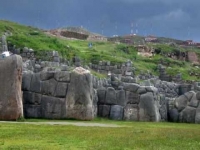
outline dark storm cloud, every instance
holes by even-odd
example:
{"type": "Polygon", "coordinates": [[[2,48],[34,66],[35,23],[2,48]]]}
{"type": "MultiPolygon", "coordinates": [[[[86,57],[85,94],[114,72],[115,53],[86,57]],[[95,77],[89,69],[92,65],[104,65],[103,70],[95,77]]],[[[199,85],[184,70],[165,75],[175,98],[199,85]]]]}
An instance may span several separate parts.
{"type": "Polygon", "coordinates": [[[117,34],[121,35],[130,33],[132,21],[134,24],[134,30],[136,30],[136,23],[139,34],[145,35],[149,34],[153,34],[161,36],[167,36],[184,39],[193,38],[197,40],[200,40],[198,33],[200,32],[200,9],[198,8],[200,5],[200,1],[196,0],[126,0],[0,0],[0,19],[6,19],[43,28],[55,28],[65,26],[82,26],[92,31],[101,33],[103,29],[105,35],[110,35],[117,34]]]}

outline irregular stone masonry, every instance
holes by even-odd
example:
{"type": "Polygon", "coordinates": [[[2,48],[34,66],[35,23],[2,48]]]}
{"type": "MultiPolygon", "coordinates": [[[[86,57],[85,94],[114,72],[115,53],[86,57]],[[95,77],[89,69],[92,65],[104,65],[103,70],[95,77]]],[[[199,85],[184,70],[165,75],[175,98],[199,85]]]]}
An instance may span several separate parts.
{"type": "Polygon", "coordinates": [[[28,60],[33,60],[37,63],[35,64],[39,64],[43,61],[47,61],[61,63],[67,63],[67,60],[60,57],[57,51],[43,51],[35,52],[33,49],[25,47],[21,50],[22,49],[17,49],[14,45],[10,44],[7,46],[9,47],[9,51],[10,51],[14,54],[20,55],[23,59],[24,62],[28,60]],[[37,55],[40,55],[41,57],[39,60],[35,55],[35,53],[41,53],[37,55]]]}
{"type": "Polygon", "coordinates": [[[124,76],[127,76],[134,77],[134,73],[135,69],[136,68],[132,67],[132,62],[129,61],[124,64],[111,64],[108,60],[108,62],[103,61],[99,61],[99,64],[91,64],[88,66],[92,69],[104,74],[113,73],[111,74],[116,74],[124,76]]]}
{"type": "Polygon", "coordinates": [[[184,95],[182,95],[173,100],[171,100],[171,107],[168,108],[168,112],[169,120],[175,122],[195,123],[200,123],[200,107],[199,100],[200,102],[199,92],[189,91],[191,92],[184,93],[184,95]]]}
{"type": "Polygon", "coordinates": [[[76,68],[73,72],[65,71],[43,71],[39,73],[27,72],[23,72],[23,80],[22,85],[24,104],[24,111],[25,117],[32,118],[47,118],[52,119],[73,118],[83,120],[92,120],[96,114],[97,101],[96,98],[97,92],[93,89],[92,78],[91,74],[86,70],[82,68],[76,68]]]}
{"type": "Polygon", "coordinates": [[[99,100],[98,103],[98,115],[101,117],[107,117],[111,119],[118,120],[122,120],[143,121],[160,121],[161,117],[160,118],[159,107],[159,97],[157,89],[153,87],[140,86],[140,85],[133,83],[125,83],[124,86],[124,90],[115,90],[115,89],[111,87],[98,89],[97,91],[99,100]]]}
{"type": "MultiPolygon", "coordinates": [[[[199,102],[189,94],[186,93],[189,89],[182,91],[188,98],[184,104],[184,98],[178,96],[180,93],[180,85],[156,79],[152,79],[148,81],[145,81],[144,85],[128,82],[122,82],[119,88],[113,88],[107,79],[100,80],[93,76],[91,78],[84,75],[85,74],[91,74],[82,68],[77,68],[75,72],[80,75],[86,76],[79,79],[67,71],[43,71],[39,73],[34,73],[28,72],[23,74],[24,107],[25,117],[46,118],[56,119],[69,118],[68,114],[73,117],[84,120],[92,120],[96,115],[116,120],[148,121],[168,121],[191,122],[199,122],[198,114],[199,102]],[[79,104],[84,102],[78,98],[76,102],[77,106],[66,114],[67,107],[62,107],[66,105],[66,96],[69,100],[68,90],[70,85],[76,85],[81,86],[77,84],[83,80],[85,87],[90,87],[86,93],[90,93],[89,99],[92,98],[90,102],[87,102],[86,109],[79,104]],[[92,84],[92,90],[90,86],[86,86],[86,82],[92,84]],[[85,112],[81,118],[79,111],[85,112]],[[75,79],[72,84],[71,77],[75,79]],[[191,116],[193,119],[188,120],[191,116]],[[74,82],[78,79],[77,83],[74,82]]],[[[82,92],[83,88],[71,87],[71,91],[76,90],[75,95],[82,92]]],[[[113,76],[111,80],[114,81],[115,77],[113,76]]],[[[195,89],[199,89],[197,84],[195,89]]],[[[73,106],[75,103],[69,105],[73,106]]]]}

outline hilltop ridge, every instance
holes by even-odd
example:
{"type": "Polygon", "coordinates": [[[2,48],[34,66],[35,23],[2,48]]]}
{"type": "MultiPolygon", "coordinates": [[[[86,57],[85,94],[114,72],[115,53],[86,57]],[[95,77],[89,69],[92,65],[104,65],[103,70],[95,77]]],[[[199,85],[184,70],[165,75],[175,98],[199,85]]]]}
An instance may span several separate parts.
{"type": "MultiPolygon", "coordinates": [[[[123,63],[128,60],[132,61],[135,68],[135,73],[139,74],[142,72],[151,72],[152,74],[159,75],[158,64],[162,63],[166,68],[167,73],[173,76],[179,73],[181,73],[184,80],[199,80],[200,73],[199,69],[199,65],[200,51],[198,47],[192,46],[181,47],[178,42],[185,42],[178,40],[174,39],[174,40],[166,38],[157,38],[157,40],[163,42],[146,42],[145,37],[139,36],[131,36],[134,42],[132,43],[123,42],[124,39],[128,39],[127,36],[123,37],[108,38],[108,41],[73,40],[69,40],[46,34],[44,30],[8,21],[0,20],[0,36],[6,32],[12,33],[12,35],[8,37],[8,43],[16,46],[17,48],[22,49],[26,46],[35,50],[38,57],[46,57],[41,55],[41,51],[51,51],[56,50],[64,58],[71,60],[75,55],[79,57],[84,64],[94,63],[98,63],[100,61],[109,61],[114,64],[123,63]],[[192,53],[191,57],[186,59],[182,59],[182,54],[187,56],[191,51],[192,53]],[[92,43],[92,47],[88,47],[88,43],[92,43]],[[142,40],[144,42],[136,42],[142,40]],[[194,58],[197,59],[193,62],[194,58]]],[[[73,32],[81,28],[76,28],[70,27],[73,32]]]]}

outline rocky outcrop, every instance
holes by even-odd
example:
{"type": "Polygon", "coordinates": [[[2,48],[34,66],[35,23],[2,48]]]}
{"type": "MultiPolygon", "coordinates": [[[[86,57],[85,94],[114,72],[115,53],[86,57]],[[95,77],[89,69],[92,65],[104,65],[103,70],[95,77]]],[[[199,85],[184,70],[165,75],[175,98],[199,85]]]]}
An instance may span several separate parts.
{"type": "Polygon", "coordinates": [[[7,57],[3,59],[0,59],[0,105],[0,120],[16,120],[23,116],[22,94],[21,90],[22,78],[22,59],[21,57],[17,55],[12,55],[14,56],[7,57]]]}

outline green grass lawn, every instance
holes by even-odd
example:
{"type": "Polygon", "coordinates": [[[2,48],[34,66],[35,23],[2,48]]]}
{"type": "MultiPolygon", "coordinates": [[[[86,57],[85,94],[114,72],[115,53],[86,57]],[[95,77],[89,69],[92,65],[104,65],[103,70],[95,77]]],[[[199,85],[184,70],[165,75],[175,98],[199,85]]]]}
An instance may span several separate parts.
{"type": "MultiPolygon", "coordinates": [[[[156,150],[165,150],[182,149],[188,150],[193,149],[195,150],[200,149],[200,129],[199,125],[193,124],[185,124],[163,123],[156,123],[134,122],[113,121],[105,120],[98,119],[87,123],[93,123],[116,124],[122,126],[117,128],[93,127],[80,127],[76,126],[56,125],[41,125],[19,124],[0,123],[0,150],[9,149],[15,150],[32,149],[36,150],[40,149],[44,150],[48,149],[49,150],[78,150],[76,149],[85,150],[111,150],[109,149],[118,150],[146,149],[149,150],[151,149],[156,150]]],[[[25,120],[31,122],[37,122],[46,121],[48,120],[25,120]]],[[[79,122],[77,121],[69,121],[72,122],[79,122]]],[[[65,122],[64,120],[61,122],[65,122]]]]}

